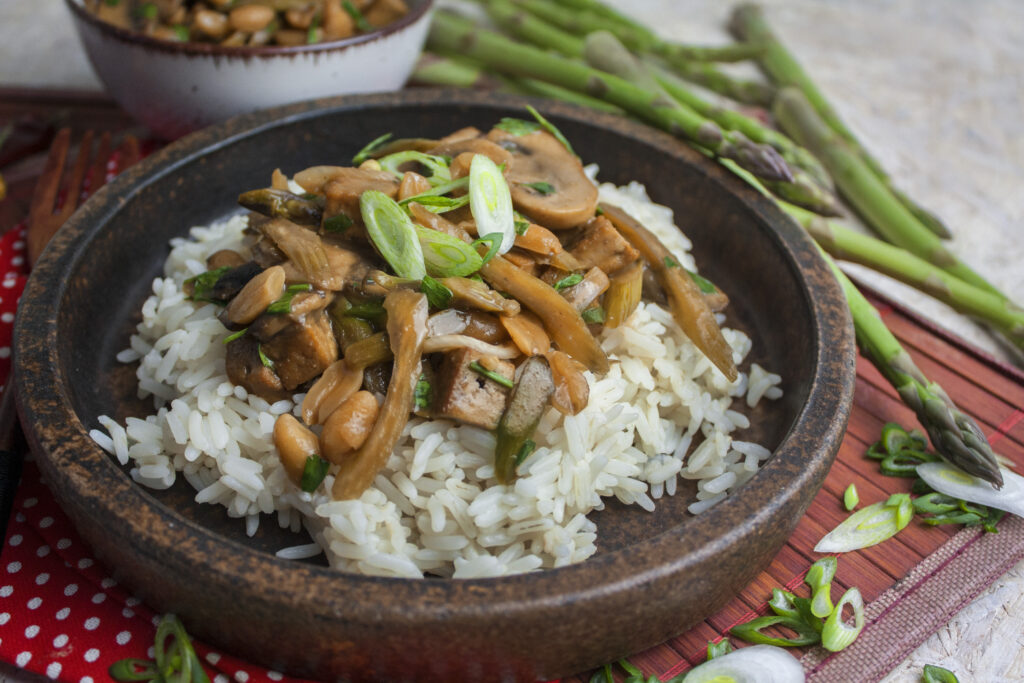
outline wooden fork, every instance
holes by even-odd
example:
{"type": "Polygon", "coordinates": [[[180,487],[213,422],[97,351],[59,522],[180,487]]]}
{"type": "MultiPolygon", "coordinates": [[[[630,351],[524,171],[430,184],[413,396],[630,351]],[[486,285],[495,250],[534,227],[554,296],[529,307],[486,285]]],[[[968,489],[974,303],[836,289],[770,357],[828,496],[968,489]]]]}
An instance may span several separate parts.
{"type": "MultiPolygon", "coordinates": [[[[91,195],[106,183],[106,166],[111,155],[111,134],[105,131],[100,137],[96,153],[92,154],[94,131],[86,131],[82,137],[75,162],[69,173],[64,173],[71,140],[71,129],[62,127],[55,137],[42,173],[36,185],[30,205],[26,241],[29,263],[34,264],[50,239],[75,210],[87,191],[91,195]],[[63,203],[59,204],[62,187],[64,191],[63,203]]],[[[134,136],[126,135],[119,149],[121,170],[139,160],[139,144],[134,136]]]]}

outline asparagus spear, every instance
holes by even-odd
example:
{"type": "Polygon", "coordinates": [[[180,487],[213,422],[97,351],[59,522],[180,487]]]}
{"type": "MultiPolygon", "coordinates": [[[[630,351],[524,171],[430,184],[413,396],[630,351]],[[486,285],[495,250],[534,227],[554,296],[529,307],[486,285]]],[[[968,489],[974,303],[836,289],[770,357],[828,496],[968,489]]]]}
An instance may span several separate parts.
{"type": "Polygon", "coordinates": [[[759,6],[748,4],[738,6],[731,17],[730,28],[738,38],[749,41],[761,48],[759,63],[779,87],[791,86],[799,88],[823,120],[840,138],[844,140],[874,174],[920,223],[941,237],[947,238],[951,236],[948,230],[937,217],[894,188],[889,177],[881,166],[860,143],[857,138],[842,121],[838,114],[802,67],[776,37],[769,27],[759,6]]]}
{"type": "Polygon", "coordinates": [[[450,13],[441,11],[435,14],[428,38],[428,49],[444,52],[458,52],[505,73],[535,78],[608,101],[670,132],[707,148],[722,157],[732,159],[757,176],[770,180],[792,180],[792,172],[778,153],[771,147],[754,143],[737,131],[724,131],[714,122],[683,108],[664,107],[664,95],[647,90],[625,80],[590,67],[536,48],[518,43],[494,32],[479,29],[470,22],[450,13]]]}
{"type": "Polygon", "coordinates": [[[800,89],[787,87],[780,91],[775,104],[775,114],[780,123],[794,138],[818,156],[829,170],[841,192],[866,219],[886,240],[911,252],[969,283],[1006,298],[999,290],[961,262],[945,248],[939,238],[919,222],[866,165],[863,161],[819,116],[800,89]]]}
{"type": "Polygon", "coordinates": [[[863,354],[873,363],[896,390],[905,404],[913,409],[919,421],[928,433],[936,452],[952,464],[1001,488],[1003,481],[996,457],[976,423],[958,408],[939,385],[927,379],[881,320],[878,312],[828,256],[822,252],[844,290],[854,322],[858,344],[863,354]]]}

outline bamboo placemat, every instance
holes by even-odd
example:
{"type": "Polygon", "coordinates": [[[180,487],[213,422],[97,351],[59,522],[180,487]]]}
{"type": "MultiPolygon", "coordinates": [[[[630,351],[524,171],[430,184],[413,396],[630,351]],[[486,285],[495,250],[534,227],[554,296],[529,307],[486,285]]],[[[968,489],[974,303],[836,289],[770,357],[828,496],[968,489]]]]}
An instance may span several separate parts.
{"type": "MultiPolygon", "coordinates": [[[[793,650],[803,663],[809,681],[816,683],[879,680],[1024,556],[1024,520],[1007,515],[994,535],[958,525],[926,526],[917,518],[894,538],[871,548],[841,555],[832,598],[854,585],[859,588],[866,602],[866,626],[857,641],[841,653],[832,654],[819,647],[793,650]]],[[[814,544],[849,514],[842,507],[842,493],[850,483],[856,484],[862,506],[884,500],[893,493],[909,492],[912,480],[882,476],[876,462],[863,456],[868,446],[878,439],[882,425],[891,420],[910,428],[918,426],[915,418],[876,369],[863,358],[858,358],[855,400],[846,437],[824,485],[790,538],[768,567],[724,608],[682,635],[628,659],[645,673],[666,680],[706,660],[706,643],[722,639],[732,626],[769,613],[767,604],[772,588],[780,587],[806,597],[810,593],[803,579],[810,564],[824,555],[813,552],[814,544]]],[[[975,418],[997,453],[1024,465],[1024,373],[993,359],[898,305],[875,296],[874,302],[888,325],[927,376],[941,384],[963,410],[975,418]]],[[[586,683],[590,675],[582,674],[564,681],[586,683]]]]}

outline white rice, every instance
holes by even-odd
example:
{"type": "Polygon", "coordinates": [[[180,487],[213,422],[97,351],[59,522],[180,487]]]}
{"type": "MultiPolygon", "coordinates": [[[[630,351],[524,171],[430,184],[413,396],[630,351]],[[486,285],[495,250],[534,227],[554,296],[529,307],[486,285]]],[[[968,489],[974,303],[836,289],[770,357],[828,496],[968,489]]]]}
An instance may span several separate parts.
{"type": "MultiPolygon", "coordinates": [[[[216,319],[217,307],[185,300],[182,281],[204,271],[208,253],[238,246],[246,220],[239,216],[213,226],[192,228],[189,239],[172,239],[172,251],[143,308],[143,320],[118,360],[138,364],[139,397],[153,396],[156,413],[143,419],[130,418],[123,426],[102,415],[92,438],[131,470],[134,481],[155,488],[169,488],[180,473],[197,491],[195,502],[223,505],[229,516],[245,519],[247,534],[255,534],[261,515],[276,515],[280,526],[297,532],[303,524],[316,542],[280,549],[277,556],[302,560],[324,551],[332,567],[365,574],[417,577],[427,574],[455,577],[497,576],[580,562],[595,553],[596,526],[587,516],[610,497],[651,510],[659,497],[675,494],[678,478],[697,480],[697,501],[687,509],[697,515],[748,481],[771,452],[759,444],[733,439],[733,433],[750,426],[746,417],[732,408],[735,398],[754,406],[762,398],[779,398],[781,378],[755,365],[731,384],[684,336],[665,309],[643,302],[623,326],[605,332],[600,341],[612,364],[603,377],[589,375],[590,403],[578,416],[564,417],[552,408],[542,418],[535,452],[524,462],[514,483],[500,486],[493,478],[493,434],[446,420],[412,419],[376,483],[357,500],[331,501],[332,474],[314,495],[302,492],[287,479],[270,438],[276,417],[285,412],[298,414],[302,396],[271,404],[230,383],[225,372],[225,330],[216,319]]],[[[650,203],[641,184],[600,186],[602,200],[619,205],[653,230],[686,268],[696,270],[686,237],[673,225],[671,209],[650,203]]],[[[738,366],[751,348],[751,340],[739,330],[723,329],[738,366]]]]}

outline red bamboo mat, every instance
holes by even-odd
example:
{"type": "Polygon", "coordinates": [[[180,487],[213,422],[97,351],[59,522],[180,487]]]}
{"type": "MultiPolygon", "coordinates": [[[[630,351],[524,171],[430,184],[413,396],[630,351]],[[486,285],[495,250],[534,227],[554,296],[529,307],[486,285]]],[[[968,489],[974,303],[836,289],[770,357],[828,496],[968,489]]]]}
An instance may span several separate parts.
{"type": "MultiPolygon", "coordinates": [[[[834,601],[850,586],[858,586],[865,600],[867,623],[857,642],[836,655],[819,648],[794,649],[812,683],[879,680],[1001,575],[1024,557],[1024,520],[1009,515],[1000,522],[997,535],[958,525],[928,526],[916,519],[893,539],[864,550],[839,555],[839,566],[833,589],[834,601]]],[[[769,613],[767,602],[776,586],[803,596],[810,595],[803,579],[810,564],[824,555],[812,552],[817,541],[848,515],[842,506],[842,495],[848,484],[856,484],[862,506],[884,500],[894,493],[909,492],[912,480],[882,476],[877,462],[863,457],[868,446],[878,439],[883,424],[892,420],[908,428],[918,426],[911,410],[901,403],[894,391],[870,362],[858,357],[854,406],[845,439],[824,485],[792,535],[768,567],[723,609],[680,636],[628,659],[645,673],[666,680],[706,660],[707,641],[719,641],[735,625],[769,613]]],[[[1024,373],[992,359],[898,305],[874,297],[883,319],[928,377],[941,384],[960,407],[977,421],[996,452],[1024,466],[1024,373]]],[[[590,675],[579,675],[564,681],[586,683],[590,675]]],[[[733,637],[735,647],[743,644],[733,637]]]]}

